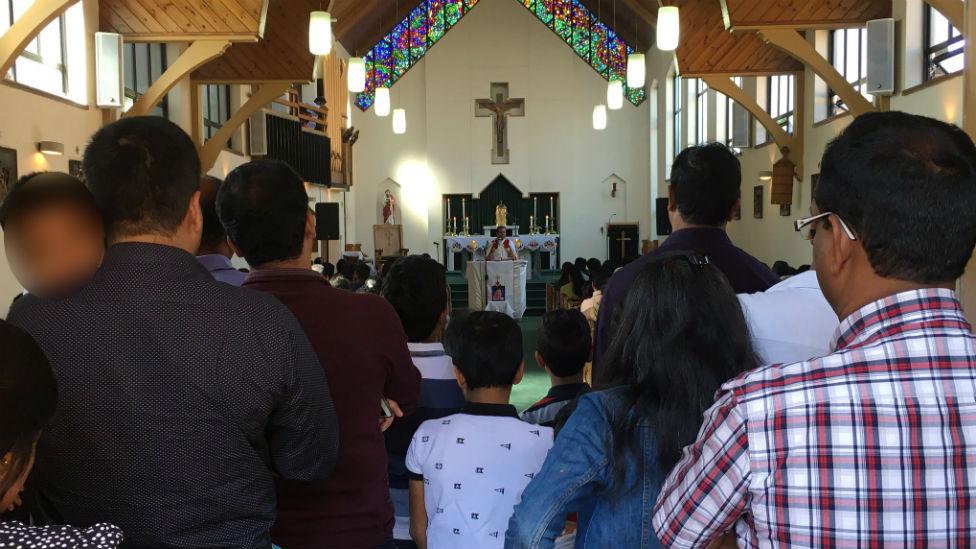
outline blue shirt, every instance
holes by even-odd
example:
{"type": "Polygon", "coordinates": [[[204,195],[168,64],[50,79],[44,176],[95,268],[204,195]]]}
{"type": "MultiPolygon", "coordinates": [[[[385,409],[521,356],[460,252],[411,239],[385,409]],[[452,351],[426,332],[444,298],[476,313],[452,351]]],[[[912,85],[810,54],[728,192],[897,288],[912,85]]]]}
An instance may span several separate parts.
{"type": "Polygon", "coordinates": [[[197,260],[208,270],[215,280],[238,287],[242,286],[247,274],[240,271],[234,268],[229,258],[218,254],[198,256],[197,260]]]}

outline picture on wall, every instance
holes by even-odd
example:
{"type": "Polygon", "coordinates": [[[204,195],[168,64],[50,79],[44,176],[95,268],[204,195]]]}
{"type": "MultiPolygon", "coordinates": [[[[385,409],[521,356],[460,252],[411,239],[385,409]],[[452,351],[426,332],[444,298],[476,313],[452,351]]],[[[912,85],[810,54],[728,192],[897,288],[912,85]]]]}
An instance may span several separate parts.
{"type": "Polygon", "coordinates": [[[73,176],[84,182],[83,165],[81,160],[68,160],[68,173],[73,176]]]}
{"type": "Polygon", "coordinates": [[[762,185],[754,186],[754,219],[762,219],[763,217],[764,189],[762,185]]]}
{"type": "Polygon", "coordinates": [[[791,216],[791,204],[780,204],[779,210],[780,216],[784,217],[788,217],[791,216]]]}
{"type": "Polygon", "coordinates": [[[0,147],[0,201],[4,198],[11,187],[16,181],[18,177],[17,166],[17,153],[15,149],[0,147]]]}

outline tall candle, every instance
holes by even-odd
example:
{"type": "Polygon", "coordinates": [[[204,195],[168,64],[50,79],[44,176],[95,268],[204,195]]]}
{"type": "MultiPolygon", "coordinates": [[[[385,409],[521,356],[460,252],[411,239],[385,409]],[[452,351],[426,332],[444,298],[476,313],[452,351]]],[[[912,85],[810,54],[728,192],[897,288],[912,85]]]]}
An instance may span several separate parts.
{"type": "Polygon", "coordinates": [[[537,218],[538,216],[538,210],[537,203],[538,197],[533,197],[533,219],[537,218]]]}
{"type": "Polygon", "coordinates": [[[455,217],[452,218],[453,226],[453,232],[456,233],[457,233],[457,218],[455,217]]]}
{"type": "Polygon", "coordinates": [[[530,233],[534,230],[535,224],[535,217],[536,216],[532,215],[530,217],[530,233]]]}
{"type": "Polygon", "coordinates": [[[466,199],[464,198],[462,198],[462,218],[466,218],[466,199]]]}
{"type": "Polygon", "coordinates": [[[451,210],[450,199],[446,199],[445,202],[446,202],[446,206],[447,218],[450,219],[451,217],[451,210]]]}
{"type": "Polygon", "coordinates": [[[545,218],[546,222],[546,227],[548,230],[550,221],[550,216],[548,215],[547,214],[545,218]]]}
{"type": "Polygon", "coordinates": [[[552,196],[550,196],[550,216],[554,217],[554,197],[552,196]]]}

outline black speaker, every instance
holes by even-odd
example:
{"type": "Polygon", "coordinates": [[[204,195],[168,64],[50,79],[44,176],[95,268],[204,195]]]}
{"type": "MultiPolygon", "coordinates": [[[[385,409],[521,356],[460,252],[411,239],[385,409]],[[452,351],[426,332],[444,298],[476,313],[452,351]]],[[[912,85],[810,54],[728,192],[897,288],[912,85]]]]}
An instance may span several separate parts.
{"type": "Polygon", "coordinates": [[[316,236],[317,240],[340,240],[339,203],[316,203],[315,207],[316,221],[316,236]]]}
{"type": "Polygon", "coordinates": [[[672,229],[668,213],[669,198],[656,198],[656,218],[657,232],[659,236],[671,235],[672,229]]]}

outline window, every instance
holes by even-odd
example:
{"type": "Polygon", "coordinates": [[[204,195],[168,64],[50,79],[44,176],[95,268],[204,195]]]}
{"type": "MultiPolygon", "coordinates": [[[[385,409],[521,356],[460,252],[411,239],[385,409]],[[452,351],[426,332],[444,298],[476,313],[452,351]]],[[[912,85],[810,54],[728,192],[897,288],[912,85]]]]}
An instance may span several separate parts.
{"type": "MultiPolygon", "coordinates": [[[[831,31],[829,43],[829,59],[836,70],[859,92],[869,101],[873,101],[873,97],[866,92],[867,52],[867,30],[863,28],[841,29],[831,31]]],[[[833,90],[828,88],[828,116],[833,116],[848,110],[840,98],[833,90]]]]}
{"type": "Polygon", "coordinates": [[[707,142],[708,138],[708,112],[707,97],[708,87],[703,79],[695,79],[695,110],[696,132],[696,144],[703,144],[707,142]]]}
{"type": "Polygon", "coordinates": [[[964,52],[965,40],[961,32],[950,24],[948,19],[933,7],[926,4],[924,8],[924,53],[923,58],[924,62],[923,79],[928,80],[941,76],[958,72],[964,68],[964,52]]]}
{"type": "MultiPolygon", "coordinates": [[[[165,45],[157,43],[124,43],[124,100],[123,109],[127,111],[148,89],[152,83],[158,79],[165,70],[167,65],[165,49],[165,45]]],[[[158,103],[150,114],[158,116],[167,117],[168,113],[168,101],[166,96],[158,103]]]]}
{"type": "Polygon", "coordinates": [[[217,133],[221,127],[230,117],[230,85],[203,85],[203,98],[202,107],[204,130],[204,138],[209,139],[217,133]]]}
{"type": "MultiPolygon", "coordinates": [[[[725,96],[725,125],[726,129],[725,133],[727,146],[739,153],[741,148],[749,146],[748,132],[749,130],[749,118],[743,107],[739,106],[732,98],[725,96]],[[738,136],[736,132],[740,132],[738,136]]],[[[733,84],[741,89],[743,82],[743,78],[738,76],[731,79],[733,84]]]]}
{"type": "Polygon", "coordinates": [[[676,75],[673,79],[673,128],[674,132],[673,141],[673,150],[675,159],[684,148],[681,140],[682,133],[682,84],[681,77],[676,75]]]}
{"type": "MultiPolygon", "coordinates": [[[[66,14],[62,14],[43,29],[35,39],[31,41],[21,53],[11,70],[10,77],[13,81],[42,91],[61,96],[67,95],[68,90],[68,64],[66,42],[67,27],[66,14]]],[[[26,12],[35,0],[1,0],[7,5],[3,7],[5,28],[9,27],[26,12]]]]}
{"type": "Polygon", "coordinates": [[[794,131],[794,85],[795,77],[791,75],[776,75],[767,77],[767,110],[776,123],[791,135],[794,131]]]}

